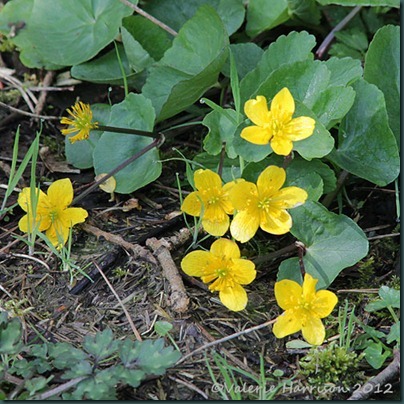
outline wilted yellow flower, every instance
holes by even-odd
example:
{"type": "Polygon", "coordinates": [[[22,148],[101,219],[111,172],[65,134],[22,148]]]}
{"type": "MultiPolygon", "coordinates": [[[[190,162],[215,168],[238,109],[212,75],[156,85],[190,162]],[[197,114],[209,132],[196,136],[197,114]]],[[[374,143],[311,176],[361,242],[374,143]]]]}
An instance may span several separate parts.
{"type": "Polygon", "coordinates": [[[221,238],[212,243],[210,251],[194,251],[185,256],[181,262],[181,266],[184,272],[191,276],[201,277],[202,281],[206,283],[214,281],[208,288],[212,291],[219,291],[219,298],[224,305],[231,310],[236,311],[243,310],[246,306],[248,299],[246,291],[241,285],[246,285],[250,283],[255,279],[256,273],[254,263],[248,260],[240,258],[240,251],[236,243],[228,239],[221,238]]]}
{"type": "Polygon", "coordinates": [[[230,230],[233,237],[240,242],[245,242],[251,239],[255,234],[259,227],[263,230],[269,233],[278,235],[287,233],[290,229],[292,225],[292,219],[290,215],[286,210],[303,204],[307,198],[307,192],[300,188],[294,186],[281,189],[286,179],[286,173],[284,169],[274,166],[269,166],[258,177],[257,184],[245,181],[235,184],[229,192],[229,196],[230,200],[237,212],[230,226],[230,230]]]}
{"type": "Polygon", "coordinates": [[[88,139],[90,131],[98,127],[98,122],[92,122],[93,118],[93,114],[89,104],[86,104],[80,101],[72,107],[72,110],[67,109],[67,111],[72,118],[63,117],[60,122],[61,124],[65,124],[69,125],[69,128],[61,130],[61,134],[66,135],[78,132],[75,136],[69,138],[69,141],[72,143],[79,141],[88,139]]]}
{"type": "Polygon", "coordinates": [[[287,156],[292,150],[293,146],[292,142],[302,140],[312,135],[315,127],[315,120],[309,117],[302,116],[296,118],[292,118],[295,110],[295,105],[294,100],[289,90],[285,87],[274,96],[269,112],[265,96],[257,96],[256,99],[249,100],[245,103],[244,110],[246,115],[255,125],[244,128],[239,136],[254,144],[263,145],[270,143],[272,149],[277,154],[287,156]]]}
{"type": "Polygon", "coordinates": [[[221,236],[225,234],[229,227],[229,219],[228,214],[232,214],[234,209],[228,198],[228,192],[235,183],[233,182],[223,185],[220,176],[216,173],[210,170],[199,169],[194,174],[194,181],[197,191],[191,192],[184,200],[180,210],[192,216],[202,216],[202,225],[206,232],[214,236],[221,236]]]}
{"type": "Polygon", "coordinates": [[[331,313],[338,301],[337,297],[333,292],[325,290],[316,291],[316,285],[318,280],[313,278],[310,274],[306,273],[304,277],[303,287],[292,280],[282,280],[275,283],[275,297],[280,308],[286,311],[278,317],[273,327],[273,333],[278,338],[282,338],[286,336],[302,330],[303,337],[309,343],[313,345],[321,345],[325,338],[325,329],[321,319],[327,317],[331,313]]]}
{"type": "Polygon", "coordinates": [[[32,208],[31,193],[31,188],[24,188],[19,195],[18,202],[20,206],[27,214],[22,217],[19,222],[19,228],[22,232],[31,233],[36,226],[39,231],[46,231],[46,235],[53,245],[59,247],[63,246],[67,241],[69,234],[69,229],[76,224],[84,221],[88,215],[87,211],[81,208],[68,208],[73,199],[73,188],[70,179],[62,179],[56,181],[49,186],[47,194],[36,188],[35,193],[38,198],[35,213],[32,208]]]}

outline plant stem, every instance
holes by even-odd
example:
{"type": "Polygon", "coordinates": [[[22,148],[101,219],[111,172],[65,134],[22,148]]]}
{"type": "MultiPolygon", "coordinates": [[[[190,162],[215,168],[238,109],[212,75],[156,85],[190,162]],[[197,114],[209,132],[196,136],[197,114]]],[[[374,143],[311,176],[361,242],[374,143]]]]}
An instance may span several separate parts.
{"type": "Polygon", "coordinates": [[[122,3],[131,8],[136,12],[149,20],[160,27],[164,30],[170,34],[175,37],[178,33],[168,26],[154,17],[130,2],[131,1],[125,0],[120,0],[122,3]]]}
{"type": "Polygon", "coordinates": [[[163,144],[165,139],[164,135],[160,134],[160,137],[153,140],[153,142],[126,160],[99,180],[95,182],[86,190],[75,198],[73,200],[71,205],[75,204],[86,196],[90,193],[102,183],[115,174],[123,169],[137,159],[155,147],[159,147],[163,144]]]}
{"type": "Polygon", "coordinates": [[[325,53],[335,36],[335,33],[345,27],[354,17],[357,13],[361,10],[362,6],[355,6],[357,7],[353,8],[351,12],[333,28],[320,45],[317,51],[316,52],[316,57],[321,60],[325,53]]]}
{"type": "Polygon", "coordinates": [[[345,170],[342,170],[337,181],[336,188],[331,192],[326,195],[323,200],[322,203],[327,209],[331,203],[342,187],[349,175],[349,172],[345,170]]]}
{"type": "Polygon", "coordinates": [[[112,126],[97,125],[97,126],[96,130],[100,131],[113,132],[126,134],[137,135],[145,136],[154,138],[158,138],[159,134],[156,132],[144,131],[135,129],[127,128],[112,127],[112,126]]]}

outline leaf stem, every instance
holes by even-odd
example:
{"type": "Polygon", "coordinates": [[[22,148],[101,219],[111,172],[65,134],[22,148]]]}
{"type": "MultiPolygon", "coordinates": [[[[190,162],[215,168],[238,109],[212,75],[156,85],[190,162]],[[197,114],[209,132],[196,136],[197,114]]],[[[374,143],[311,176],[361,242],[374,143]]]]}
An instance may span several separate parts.
{"type": "Polygon", "coordinates": [[[153,142],[120,164],[115,168],[99,180],[95,182],[86,190],[75,198],[73,200],[71,205],[75,204],[86,196],[90,193],[102,183],[115,174],[123,169],[137,159],[155,147],[157,148],[161,146],[164,142],[165,138],[163,134],[160,134],[160,137],[153,140],[153,142]]]}
{"type": "Polygon", "coordinates": [[[330,32],[323,41],[316,52],[316,57],[321,60],[324,55],[330,44],[334,38],[336,32],[341,30],[342,29],[354,18],[357,13],[361,10],[362,6],[355,6],[357,7],[353,8],[349,14],[345,16],[345,18],[340,21],[330,32]]]}
{"type": "Polygon", "coordinates": [[[156,132],[150,131],[137,130],[139,129],[124,128],[109,126],[101,125],[97,125],[97,126],[96,130],[101,131],[120,133],[125,134],[138,135],[150,137],[154,138],[158,138],[159,136],[160,135],[156,132]]]}

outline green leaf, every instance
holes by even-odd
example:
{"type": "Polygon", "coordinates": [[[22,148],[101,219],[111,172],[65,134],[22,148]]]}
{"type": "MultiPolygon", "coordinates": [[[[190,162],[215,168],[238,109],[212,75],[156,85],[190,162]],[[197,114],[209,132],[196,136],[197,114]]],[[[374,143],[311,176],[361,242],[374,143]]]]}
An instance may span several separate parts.
{"type": "Polygon", "coordinates": [[[400,341],[400,321],[399,321],[391,326],[390,331],[386,338],[386,342],[389,344],[393,343],[391,342],[397,342],[399,345],[400,341]]]}
{"type": "Polygon", "coordinates": [[[289,170],[288,174],[287,179],[284,186],[287,187],[292,186],[296,186],[305,190],[308,194],[308,200],[315,201],[319,200],[323,193],[323,181],[320,175],[314,172],[303,172],[299,171],[291,174],[289,170]]]}
{"type": "Polygon", "coordinates": [[[288,4],[287,0],[272,0],[269,2],[266,0],[250,0],[248,6],[246,20],[247,18],[246,32],[249,37],[254,37],[264,31],[269,30],[283,23],[289,19],[288,8],[288,4]]]}
{"type": "Polygon", "coordinates": [[[386,286],[382,286],[379,290],[380,299],[370,303],[365,306],[365,310],[369,312],[379,311],[380,310],[388,307],[389,306],[396,308],[400,308],[400,291],[386,286]]]}
{"type": "MultiPolygon", "coordinates": [[[[226,156],[223,161],[222,172],[221,177],[225,183],[232,181],[235,179],[240,178],[240,172],[239,159],[231,159],[226,156]]],[[[199,154],[194,157],[193,161],[202,165],[207,169],[217,172],[219,163],[219,158],[208,154],[203,152],[199,154]]]]}
{"type": "Polygon", "coordinates": [[[334,144],[334,140],[329,132],[317,118],[315,114],[303,104],[295,100],[296,109],[294,117],[303,116],[309,116],[316,120],[316,122],[313,134],[307,138],[299,141],[293,142],[293,150],[297,151],[301,156],[307,160],[310,160],[314,158],[320,158],[327,155],[332,151],[334,144]]]}
{"type": "MultiPolygon", "coordinates": [[[[21,44],[16,37],[14,41],[21,49],[21,59],[24,63],[35,59],[38,54],[41,59],[40,63],[30,67],[41,67],[48,64],[64,66],[76,65],[92,58],[116,37],[123,17],[132,14],[132,10],[120,2],[106,2],[101,0],[43,0],[35,0],[29,18],[19,34],[24,36],[21,44]]],[[[31,1],[26,3],[30,5],[31,1]]]]}
{"type": "Polygon", "coordinates": [[[320,22],[321,17],[321,13],[318,5],[315,0],[287,0],[289,11],[291,18],[297,18],[309,24],[318,25],[320,22]]]}
{"type": "Polygon", "coordinates": [[[19,353],[22,346],[22,326],[20,320],[16,318],[9,319],[6,312],[2,311],[0,314],[0,354],[15,354],[19,353]]]}
{"type": "MultiPolygon", "coordinates": [[[[110,172],[124,161],[140,151],[151,143],[152,139],[144,136],[104,132],[96,146],[94,152],[94,167],[96,175],[110,172]]],[[[120,103],[112,106],[110,119],[107,125],[116,127],[137,129],[145,131],[152,131],[155,117],[154,110],[150,101],[141,95],[131,93],[120,103]]],[[[162,166],[159,160],[159,152],[154,148],[136,160],[114,175],[117,183],[116,192],[125,194],[130,193],[150,183],[159,177],[161,173],[162,166]]]]}
{"type": "Polygon", "coordinates": [[[49,381],[53,379],[54,375],[47,378],[40,376],[39,377],[35,377],[25,381],[24,387],[28,390],[31,396],[38,392],[46,387],[49,381]]]}
{"type": "Polygon", "coordinates": [[[242,117],[235,111],[231,109],[223,109],[219,110],[213,110],[204,117],[202,124],[210,129],[203,142],[204,148],[210,155],[219,155],[225,142],[225,149],[228,157],[232,159],[236,158],[238,155],[234,149],[233,145],[234,135],[238,126],[238,122],[242,117]]]}
{"type": "Polygon", "coordinates": [[[352,106],[355,98],[355,93],[352,87],[337,86],[333,87],[328,87],[325,91],[320,94],[312,108],[313,112],[317,115],[318,120],[328,129],[332,128],[338,122],[346,115],[352,106]]]}
{"type": "Polygon", "coordinates": [[[49,357],[53,359],[53,366],[57,369],[63,369],[75,366],[79,362],[83,362],[87,357],[86,353],[80,349],[74,348],[71,344],[65,343],[58,343],[54,344],[49,344],[49,357]]]}
{"type": "Polygon", "coordinates": [[[369,336],[373,338],[377,341],[377,340],[385,337],[385,334],[382,332],[377,330],[373,327],[361,323],[360,325],[366,333],[368,337],[369,336]]]}
{"type": "MultiPolygon", "coordinates": [[[[76,65],[71,68],[71,76],[77,79],[100,84],[122,85],[123,83],[122,73],[115,48],[104,55],[91,61],[76,65]]],[[[141,76],[131,70],[125,51],[122,45],[118,45],[118,50],[122,63],[123,68],[129,84],[133,86],[139,85],[143,82],[141,76]]]]}
{"type": "Polygon", "coordinates": [[[400,76],[401,72],[400,67],[400,26],[387,25],[377,31],[369,47],[365,60],[364,76],[365,80],[377,86],[384,94],[389,122],[390,126],[395,136],[399,146],[400,144],[400,76]]]}
{"type": "Polygon", "coordinates": [[[145,3],[143,9],[173,29],[179,31],[186,22],[191,19],[200,7],[206,4],[214,8],[225,26],[229,36],[233,34],[242,24],[244,20],[245,10],[242,0],[178,0],[174,1],[158,0],[145,3]]]}
{"type": "Polygon", "coordinates": [[[332,57],[324,62],[328,69],[331,73],[329,84],[331,86],[344,86],[352,84],[355,81],[362,77],[363,71],[361,64],[359,60],[347,57],[343,58],[332,57]]]}
{"type": "Polygon", "coordinates": [[[243,124],[236,130],[233,144],[234,150],[238,155],[248,162],[258,162],[262,160],[267,157],[271,152],[272,154],[272,149],[269,144],[265,145],[258,145],[251,143],[244,139],[239,136],[243,127],[248,126],[247,124],[243,124]]]}
{"type": "MultiPolygon", "coordinates": [[[[234,57],[237,70],[238,76],[240,80],[245,77],[245,75],[254,69],[257,65],[261,59],[264,52],[263,49],[254,43],[250,42],[244,43],[230,44],[230,49],[234,57]]],[[[230,62],[228,58],[222,69],[222,73],[227,77],[230,77],[230,62]]]]}
{"type": "Polygon", "coordinates": [[[313,60],[313,55],[311,51],[316,44],[315,37],[304,31],[298,32],[294,31],[286,36],[284,35],[279,36],[276,41],[270,44],[268,48],[264,53],[256,68],[246,75],[240,83],[241,98],[243,103],[258,94],[258,90],[261,85],[268,77],[273,72],[283,66],[294,63],[298,61],[313,60]]]}
{"type": "MultiPolygon", "coordinates": [[[[89,136],[89,141],[80,141],[72,144],[68,139],[76,134],[68,135],[65,138],[65,153],[67,161],[74,166],[81,169],[85,169],[93,167],[93,150],[103,133],[102,131],[92,130],[89,136]]],[[[90,106],[93,113],[93,120],[101,125],[106,125],[110,118],[110,114],[111,106],[107,104],[94,104],[90,106]]]]}
{"type": "Polygon", "coordinates": [[[172,324],[166,321],[156,321],[155,325],[154,326],[155,331],[159,336],[163,337],[169,333],[172,330],[173,326],[172,324]]]}
{"type": "Polygon", "coordinates": [[[375,369],[380,369],[383,364],[388,357],[392,355],[390,351],[384,351],[383,353],[383,345],[381,342],[375,343],[376,342],[371,342],[364,352],[365,354],[365,358],[370,365],[375,369]]]}
{"type": "Polygon", "coordinates": [[[302,340],[292,340],[285,343],[287,349],[306,349],[311,348],[314,346],[302,340]]]}
{"type": "Polygon", "coordinates": [[[357,27],[354,28],[335,32],[335,36],[337,40],[351,48],[357,50],[361,52],[365,52],[369,45],[369,43],[365,32],[364,32],[357,27]]]}
{"type": "MultiPolygon", "coordinates": [[[[293,220],[291,234],[304,243],[306,250],[303,260],[306,272],[310,273],[314,278],[319,279],[316,289],[323,289],[328,287],[343,269],[355,264],[368,253],[368,242],[364,233],[351,219],[344,215],[337,215],[327,210],[324,206],[317,202],[308,201],[304,204],[289,211],[293,220]]],[[[298,258],[291,258],[282,262],[279,271],[278,280],[286,278],[282,272],[293,270],[296,274],[300,272],[298,258]]]]}
{"type": "Polygon", "coordinates": [[[155,61],[150,55],[134,37],[130,34],[128,30],[123,27],[121,29],[122,41],[127,59],[131,68],[137,73],[142,71],[154,63],[155,61]]]}
{"type": "Polygon", "coordinates": [[[91,363],[87,360],[81,360],[80,362],[76,362],[70,366],[68,370],[63,373],[62,378],[63,379],[72,379],[77,377],[88,376],[92,374],[93,372],[93,367],[91,363]]]}
{"type": "Polygon", "coordinates": [[[199,8],[196,14],[182,28],[174,40],[171,48],[165,53],[163,58],[149,69],[149,75],[143,88],[143,95],[151,100],[156,112],[159,122],[182,111],[200,98],[202,94],[216,82],[219,73],[228,54],[228,36],[220,18],[213,8],[206,5],[199,8]]]}
{"type": "Polygon", "coordinates": [[[88,335],[84,338],[83,345],[84,350],[85,350],[96,359],[97,362],[110,357],[116,352],[118,348],[117,341],[115,341],[111,329],[106,329],[101,332],[97,332],[94,336],[88,335]]]}
{"type": "Polygon", "coordinates": [[[322,5],[336,4],[349,7],[360,6],[370,6],[374,7],[381,6],[385,6],[399,8],[400,6],[400,0],[315,0],[322,5]]]}
{"type": "MultiPolygon", "coordinates": [[[[148,19],[139,15],[132,15],[134,16],[125,17],[122,21],[123,28],[138,42],[144,51],[157,61],[162,58],[166,50],[170,48],[172,44],[172,37],[164,30],[148,19]]],[[[128,54],[129,61],[132,58],[128,54]]],[[[127,48],[124,41],[125,48],[127,52],[127,48]]]]}
{"type": "Polygon", "coordinates": [[[343,120],[339,128],[339,140],[338,149],[334,150],[328,157],[342,168],[360,177],[373,182],[378,185],[383,186],[393,181],[399,175],[399,156],[396,142],[393,133],[389,127],[383,94],[375,85],[370,84],[363,80],[358,80],[353,85],[356,95],[353,106],[343,120]]]}

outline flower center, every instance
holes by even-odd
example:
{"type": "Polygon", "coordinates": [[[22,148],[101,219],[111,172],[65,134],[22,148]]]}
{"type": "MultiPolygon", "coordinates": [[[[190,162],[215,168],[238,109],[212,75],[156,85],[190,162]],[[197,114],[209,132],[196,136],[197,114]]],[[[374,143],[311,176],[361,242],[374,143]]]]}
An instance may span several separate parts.
{"type": "Polygon", "coordinates": [[[52,223],[54,223],[56,220],[58,216],[58,212],[57,210],[53,210],[51,211],[50,211],[49,215],[52,223]]]}
{"type": "Polygon", "coordinates": [[[218,268],[216,271],[217,277],[222,278],[227,276],[228,272],[228,268],[218,268]]]}
{"type": "Polygon", "coordinates": [[[267,197],[258,202],[258,208],[264,210],[270,209],[269,208],[271,204],[271,198],[267,197]]]}

